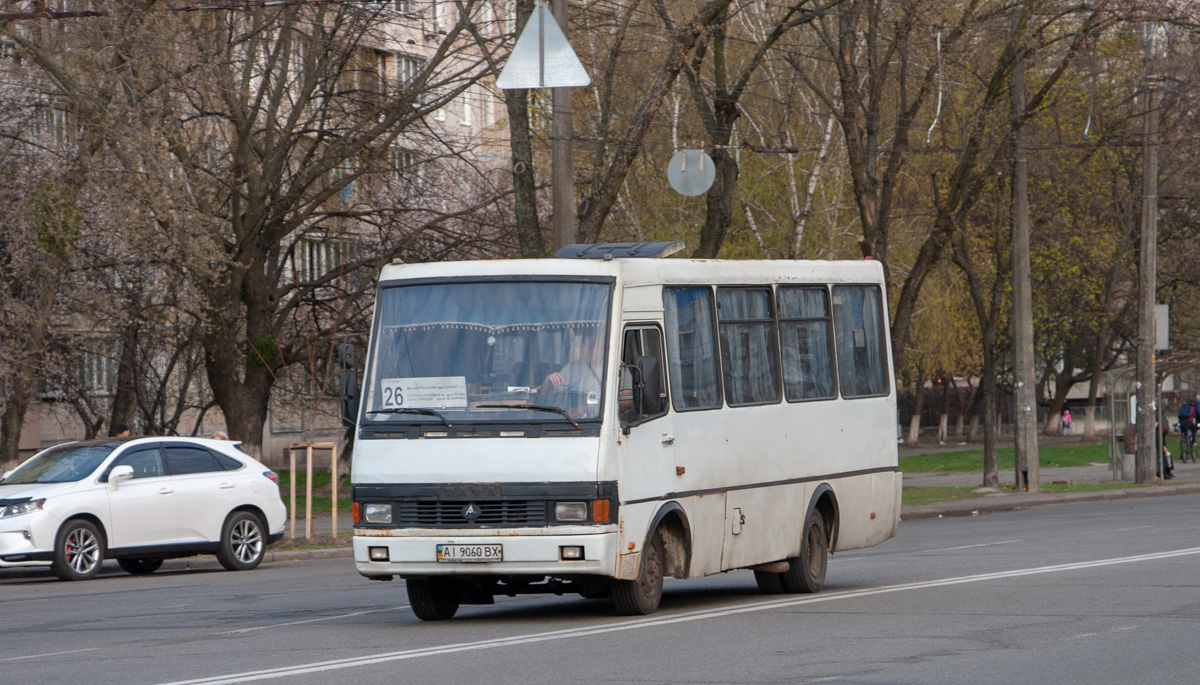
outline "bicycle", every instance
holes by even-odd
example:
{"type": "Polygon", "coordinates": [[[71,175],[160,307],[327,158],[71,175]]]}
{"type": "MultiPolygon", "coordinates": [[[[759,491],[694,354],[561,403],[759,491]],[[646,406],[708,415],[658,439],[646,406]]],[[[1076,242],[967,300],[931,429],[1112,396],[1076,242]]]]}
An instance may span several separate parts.
{"type": "Polygon", "coordinates": [[[1196,463],[1196,436],[1193,430],[1186,429],[1177,423],[1176,426],[1181,430],[1180,443],[1180,457],[1181,461],[1186,462],[1190,460],[1192,463],[1196,463]]]}

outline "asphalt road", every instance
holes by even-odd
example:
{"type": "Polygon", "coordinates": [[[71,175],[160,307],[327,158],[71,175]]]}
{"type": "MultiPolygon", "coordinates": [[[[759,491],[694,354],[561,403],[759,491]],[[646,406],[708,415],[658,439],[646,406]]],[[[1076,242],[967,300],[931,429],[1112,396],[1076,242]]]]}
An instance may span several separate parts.
{"type": "Polygon", "coordinates": [[[642,620],[615,616],[605,602],[571,596],[502,598],[493,606],[465,606],[450,623],[421,623],[409,611],[402,583],[361,580],[347,559],[268,564],[253,572],[179,571],[138,578],[113,573],[86,583],[63,583],[35,574],[0,574],[0,680],[6,683],[217,683],[259,680],[294,683],[789,683],[1193,683],[1200,668],[1200,494],[1044,507],[984,516],[905,522],[896,538],[874,549],[838,554],[830,564],[827,588],[819,595],[763,596],[747,571],[688,581],[668,581],[661,611],[642,620]]]}

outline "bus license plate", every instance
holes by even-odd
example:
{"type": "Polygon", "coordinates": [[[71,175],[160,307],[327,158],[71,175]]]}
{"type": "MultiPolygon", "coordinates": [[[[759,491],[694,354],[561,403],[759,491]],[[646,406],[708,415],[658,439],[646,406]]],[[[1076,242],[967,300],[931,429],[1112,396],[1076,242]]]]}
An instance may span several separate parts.
{"type": "Polygon", "coordinates": [[[437,549],[437,561],[442,562],[485,562],[502,561],[502,545],[498,544],[469,545],[465,544],[438,544],[437,549]]]}

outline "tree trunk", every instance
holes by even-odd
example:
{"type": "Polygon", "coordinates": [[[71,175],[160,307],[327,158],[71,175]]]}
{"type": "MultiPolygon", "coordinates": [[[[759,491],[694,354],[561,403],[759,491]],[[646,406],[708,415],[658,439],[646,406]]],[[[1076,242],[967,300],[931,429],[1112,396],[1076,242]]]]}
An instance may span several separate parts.
{"type": "MultiPolygon", "coordinates": [[[[505,90],[506,105],[509,123],[515,218],[517,236],[521,257],[526,258],[539,258],[548,256],[540,226],[537,205],[535,169],[533,159],[530,127],[528,89],[505,90]]],[[[518,31],[524,26],[534,7],[534,0],[518,0],[516,5],[518,31]]]]}
{"type": "Polygon", "coordinates": [[[983,405],[982,409],[983,423],[984,452],[982,486],[988,488],[995,488],[999,487],[998,474],[998,430],[996,412],[998,388],[995,381],[996,367],[996,355],[985,341],[983,371],[981,379],[981,387],[983,395],[983,405]]]}
{"type": "Polygon", "coordinates": [[[909,445],[915,445],[919,444],[919,434],[924,395],[923,390],[923,378],[919,377],[915,384],[914,403],[913,413],[910,419],[910,424],[908,437],[907,441],[909,445]]]}
{"type": "Polygon", "coordinates": [[[139,377],[138,358],[138,333],[136,323],[122,328],[120,341],[121,349],[117,372],[116,388],[112,404],[109,425],[109,435],[115,435],[114,427],[119,424],[132,425],[137,399],[137,381],[139,377]]]}
{"type": "Polygon", "coordinates": [[[739,171],[737,162],[727,150],[718,149],[713,151],[714,162],[716,169],[716,179],[713,186],[706,195],[706,215],[705,222],[701,229],[699,244],[692,256],[699,258],[716,259],[733,219],[733,209],[736,196],[739,171]]]}

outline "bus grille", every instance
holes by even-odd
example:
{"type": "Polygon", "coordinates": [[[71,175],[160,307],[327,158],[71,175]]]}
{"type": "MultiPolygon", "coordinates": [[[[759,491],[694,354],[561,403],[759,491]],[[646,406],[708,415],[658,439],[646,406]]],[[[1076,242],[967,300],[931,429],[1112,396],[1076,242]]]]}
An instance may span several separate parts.
{"type": "Polygon", "coordinates": [[[455,528],[543,526],[547,524],[547,504],[545,500],[474,501],[475,506],[483,512],[472,521],[463,517],[463,510],[471,501],[402,501],[394,505],[399,517],[394,525],[417,527],[451,527],[455,528]]]}

